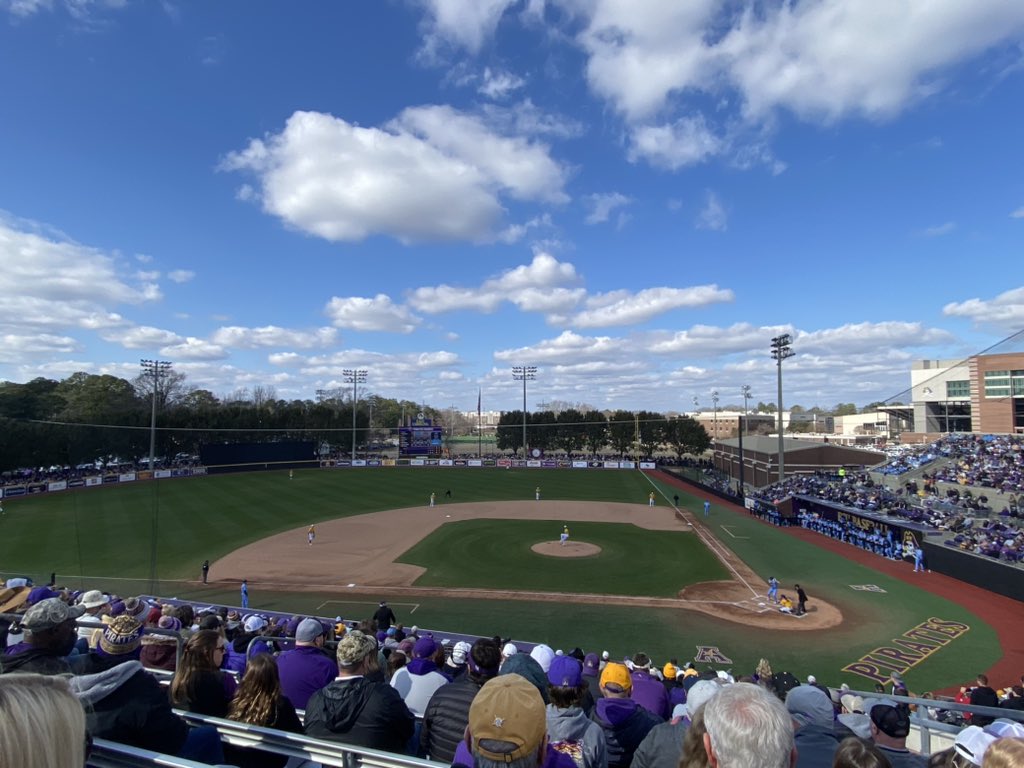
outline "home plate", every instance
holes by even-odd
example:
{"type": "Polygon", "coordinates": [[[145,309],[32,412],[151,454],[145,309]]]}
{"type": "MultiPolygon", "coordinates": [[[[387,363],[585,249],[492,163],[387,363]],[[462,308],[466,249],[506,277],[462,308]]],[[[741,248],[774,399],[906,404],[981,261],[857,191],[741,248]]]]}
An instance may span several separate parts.
{"type": "Polygon", "coordinates": [[[347,586],[350,588],[352,588],[356,586],[356,584],[354,583],[349,583],[347,586]]]}
{"type": "Polygon", "coordinates": [[[450,518],[451,516],[451,514],[446,514],[446,518],[450,518]]]}
{"type": "Polygon", "coordinates": [[[763,602],[759,602],[757,607],[764,608],[766,604],[763,602]]]}

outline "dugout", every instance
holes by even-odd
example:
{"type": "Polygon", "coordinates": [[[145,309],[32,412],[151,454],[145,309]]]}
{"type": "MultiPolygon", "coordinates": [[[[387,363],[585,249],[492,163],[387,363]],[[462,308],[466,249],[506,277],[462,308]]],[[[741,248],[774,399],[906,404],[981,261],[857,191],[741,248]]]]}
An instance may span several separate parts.
{"type": "Polygon", "coordinates": [[[210,474],[246,471],[260,471],[274,469],[302,469],[319,467],[319,459],[316,442],[310,441],[275,441],[270,442],[210,443],[200,445],[200,460],[210,474]]]}
{"type": "Polygon", "coordinates": [[[930,570],[1001,595],[1024,601],[1024,570],[1019,566],[998,561],[993,558],[945,546],[941,541],[947,534],[915,523],[834,504],[808,496],[799,495],[791,497],[797,510],[815,513],[827,520],[845,520],[862,526],[869,525],[879,529],[883,534],[891,529],[898,541],[902,541],[909,532],[921,544],[925,557],[925,565],[930,570]]]}

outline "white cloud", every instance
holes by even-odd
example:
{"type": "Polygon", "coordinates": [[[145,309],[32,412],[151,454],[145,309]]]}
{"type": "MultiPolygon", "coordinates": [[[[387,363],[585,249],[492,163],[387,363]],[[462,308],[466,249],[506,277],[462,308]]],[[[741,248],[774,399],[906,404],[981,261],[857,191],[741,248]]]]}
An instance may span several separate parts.
{"type": "Polygon", "coordinates": [[[587,337],[568,330],[553,339],[545,340],[532,346],[494,351],[494,359],[500,362],[518,363],[525,360],[538,364],[549,363],[559,365],[566,365],[598,360],[613,361],[628,355],[630,351],[629,342],[625,339],[604,336],[596,337],[587,337]]]}
{"type": "Polygon", "coordinates": [[[481,114],[492,129],[519,136],[549,136],[553,138],[565,139],[579,137],[586,131],[583,123],[563,115],[542,110],[528,97],[513,105],[507,106],[489,103],[481,106],[481,114]]]}
{"type": "Polygon", "coordinates": [[[703,116],[681,118],[671,123],[656,125],[639,125],[632,130],[628,157],[633,162],[642,159],[654,166],[673,170],[701,163],[724,151],[726,145],[724,140],[715,135],[707,125],[703,116]]]}
{"type": "Polygon", "coordinates": [[[356,297],[332,297],[325,308],[325,312],[332,320],[334,326],[360,331],[377,331],[399,333],[411,333],[419,324],[421,319],[410,311],[408,307],[394,304],[386,294],[377,294],[374,298],[356,297]]]}
{"type": "Polygon", "coordinates": [[[53,5],[53,0],[3,0],[0,4],[0,9],[6,9],[13,15],[17,17],[25,17],[33,15],[38,12],[51,9],[53,5]]]}
{"type": "Polygon", "coordinates": [[[1022,206],[1010,213],[1010,217],[1017,219],[1024,219],[1024,206],[1022,206]]]}
{"type": "Polygon", "coordinates": [[[921,235],[925,237],[940,237],[949,234],[954,231],[956,226],[955,222],[947,221],[940,225],[929,227],[922,230],[921,235]]]}
{"type": "Polygon", "coordinates": [[[698,214],[695,224],[697,228],[721,232],[726,231],[728,224],[728,213],[715,193],[709,190],[706,195],[705,205],[698,214]]]}
{"type": "Polygon", "coordinates": [[[929,328],[918,322],[885,321],[846,324],[835,328],[822,329],[817,331],[801,331],[794,334],[793,347],[804,354],[854,355],[861,354],[869,355],[893,348],[902,349],[920,347],[936,344],[949,344],[954,340],[952,335],[945,330],[929,328]]]}
{"type": "Polygon", "coordinates": [[[832,121],[851,114],[883,119],[899,112],[912,103],[941,90],[944,71],[998,45],[1017,40],[1024,26],[1024,5],[1003,0],[911,0],[896,3],[879,0],[848,0],[733,6],[709,0],[693,0],[687,3],[625,0],[555,0],[584,17],[584,28],[577,38],[588,57],[586,74],[592,90],[612,103],[630,122],[640,122],[696,93],[716,94],[733,89],[739,93],[746,115],[761,120],[778,108],[785,108],[806,119],[832,121]]]}
{"type": "Polygon", "coordinates": [[[499,100],[504,98],[514,91],[523,87],[527,81],[513,73],[505,71],[493,71],[487,66],[484,71],[481,84],[477,89],[479,93],[493,100],[499,100]]]}
{"type": "Polygon", "coordinates": [[[178,269],[177,270],[173,270],[167,273],[167,277],[172,281],[179,284],[185,283],[191,281],[195,276],[195,272],[190,270],[178,269]]]}
{"type": "Polygon", "coordinates": [[[947,316],[965,317],[980,325],[987,324],[1009,331],[1015,332],[1024,328],[1024,286],[1008,290],[991,299],[972,298],[961,302],[948,303],[943,309],[943,314],[947,316]]]}
{"type": "Polygon", "coordinates": [[[117,329],[105,331],[100,334],[104,340],[119,344],[130,349],[155,349],[179,343],[183,340],[178,334],[168,330],[147,326],[133,326],[123,329],[117,329]]]}
{"type": "Polygon", "coordinates": [[[258,178],[263,209],[301,230],[333,241],[358,241],[375,234],[386,234],[404,242],[428,240],[457,240],[480,241],[492,239],[503,214],[501,195],[524,201],[562,202],[568,199],[563,190],[566,172],[550,157],[544,145],[495,133],[480,119],[445,106],[409,108],[384,128],[364,128],[323,113],[295,112],[281,133],[252,141],[244,150],[230,153],[221,164],[222,169],[253,172],[258,178]]]}
{"type": "Polygon", "coordinates": [[[713,304],[734,301],[734,293],[728,289],[721,289],[716,284],[680,289],[664,287],[641,290],[634,294],[627,291],[615,291],[587,298],[585,309],[571,318],[568,323],[577,327],[603,327],[640,324],[658,315],[677,309],[703,307],[713,304]]]}
{"type": "Polygon", "coordinates": [[[152,270],[150,271],[139,271],[135,273],[135,278],[139,280],[150,281],[158,280],[161,276],[161,271],[152,270]]]}
{"type": "Polygon", "coordinates": [[[497,239],[501,242],[509,244],[517,242],[525,236],[532,230],[540,228],[549,228],[553,226],[550,214],[546,213],[542,215],[531,219],[522,224],[511,224],[499,233],[497,239]]]}
{"type": "Polygon", "coordinates": [[[492,37],[502,16],[508,8],[516,4],[519,0],[419,0],[427,12],[424,48],[425,55],[432,57],[438,49],[446,45],[465,49],[472,54],[478,52],[485,42],[492,37]]]}
{"type": "Polygon", "coordinates": [[[184,341],[163,347],[160,351],[161,356],[168,358],[174,361],[206,361],[224,359],[228,357],[227,351],[222,347],[211,342],[193,337],[187,337],[184,341]]]}
{"type": "Polygon", "coordinates": [[[793,330],[788,328],[773,328],[759,327],[744,322],[725,327],[721,327],[698,324],[689,329],[668,334],[660,333],[652,334],[647,348],[653,354],[707,358],[763,349],[767,352],[769,339],[773,336],[793,330]]]}
{"type": "Polygon", "coordinates": [[[44,333],[32,334],[18,334],[11,333],[0,335],[0,363],[17,364],[22,364],[28,359],[40,357],[45,357],[55,354],[69,354],[79,349],[80,345],[76,340],[70,337],[44,333]]]}
{"type": "Polygon", "coordinates": [[[631,204],[633,199],[619,193],[613,193],[593,194],[588,196],[587,201],[592,208],[585,220],[587,224],[594,224],[607,222],[612,212],[616,209],[631,204]]]}
{"type": "Polygon", "coordinates": [[[212,334],[210,342],[219,347],[256,349],[254,348],[289,347],[305,348],[329,346],[335,342],[336,330],[328,327],[319,328],[314,331],[298,331],[270,325],[256,328],[236,326],[221,327],[212,334]]]}
{"type": "Polygon", "coordinates": [[[446,285],[419,288],[410,293],[409,302],[416,310],[430,314],[462,310],[469,310],[487,313],[493,312],[504,302],[509,302],[526,312],[564,312],[576,305],[585,295],[585,289],[569,287],[580,282],[572,263],[559,261],[547,253],[538,252],[529,265],[520,265],[486,281],[477,287],[465,288],[446,285]]]}
{"type": "Polygon", "coordinates": [[[460,381],[464,379],[464,377],[462,373],[455,371],[441,371],[437,377],[443,381],[460,381]]]}

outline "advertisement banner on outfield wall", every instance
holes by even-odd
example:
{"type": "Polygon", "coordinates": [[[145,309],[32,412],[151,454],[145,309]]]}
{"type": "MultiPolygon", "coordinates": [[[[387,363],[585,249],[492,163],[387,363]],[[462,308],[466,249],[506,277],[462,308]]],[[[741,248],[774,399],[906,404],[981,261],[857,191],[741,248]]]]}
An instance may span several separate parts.
{"type": "Polygon", "coordinates": [[[618,463],[620,469],[635,469],[635,462],[631,461],[622,461],[618,463]]]}
{"type": "Polygon", "coordinates": [[[640,462],[640,469],[643,470],[648,469],[652,470],[656,469],[656,462],[640,462]]]}
{"type": "Polygon", "coordinates": [[[415,459],[411,459],[409,463],[411,467],[412,466],[426,466],[426,461],[420,457],[415,459]]]}
{"type": "Polygon", "coordinates": [[[467,465],[471,467],[482,467],[484,462],[480,459],[468,459],[467,465]]]}
{"type": "Polygon", "coordinates": [[[366,461],[366,466],[371,467],[377,467],[382,466],[382,460],[378,459],[371,459],[366,461]]]}
{"type": "Polygon", "coordinates": [[[588,461],[582,460],[573,460],[572,463],[572,468],[576,468],[583,469],[589,468],[590,464],[588,461]]]}
{"type": "Polygon", "coordinates": [[[167,479],[173,477],[172,471],[168,469],[155,470],[154,475],[156,479],[167,479]]]}
{"type": "Polygon", "coordinates": [[[351,461],[351,466],[356,467],[366,467],[366,460],[362,459],[356,459],[351,461]]]}
{"type": "Polygon", "coordinates": [[[542,466],[542,462],[540,460],[532,459],[526,462],[526,466],[529,468],[539,468],[542,466]]]}
{"type": "Polygon", "coordinates": [[[606,461],[601,465],[606,469],[619,469],[619,462],[615,461],[606,461]]]}
{"type": "Polygon", "coordinates": [[[507,468],[511,467],[512,463],[511,459],[497,459],[497,467],[507,468]]]}
{"type": "Polygon", "coordinates": [[[546,459],[541,461],[541,467],[546,468],[556,468],[559,464],[554,460],[548,460],[546,459]]]}
{"type": "Polygon", "coordinates": [[[396,466],[396,460],[392,459],[386,459],[382,460],[382,465],[385,466],[392,467],[396,466]]]}
{"type": "Polygon", "coordinates": [[[438,461],[438,465],[444,467],[449,467],[454,466],[453,460],[449,459],[441,459],[438,461]]]}
{"type": "Polygon", "coordinates": [[[46,484],[40,483],[35,484],[30,484],[27,488],[27,492],[30,494],[38,494],[46,492],[47,488],[46,484]]]}
{"type": "Polygon", "coordinates": [[[48,483],[47,490],[51,492],[58,491],[62,491],[67,489],[67,481],[57,481],[48,483]]]}
{"type": "Polygon", "coordinates": [[[5,488],[4,490],[5,498],[11,498],[25,495],[26,491],[25,487],[17,486],[5,488]]]}
{"type": "Polygon", "coordinates": [[[68,481],[68,488],[80,488],[85,486],[86,482],[84,478],[74,478],[68,481]]]}
{"type": "Polygon", "coordinates": [[[101,477],[97,476],[92,476],[85,478],[85,486],[91,487],[101,485],[103,481],[101,477]]]}

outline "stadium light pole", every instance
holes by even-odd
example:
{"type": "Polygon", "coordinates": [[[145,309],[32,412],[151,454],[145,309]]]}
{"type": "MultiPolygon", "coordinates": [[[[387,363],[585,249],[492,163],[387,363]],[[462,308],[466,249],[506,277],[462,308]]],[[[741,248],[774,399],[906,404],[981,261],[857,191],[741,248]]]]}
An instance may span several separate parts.
{"type": "Polygon", "coordinates": [[[352,415],[352,443],[351,456],[354,463],[356,457],[356,410],[358,398],[357,391],[358,384],[365,383],[367,375],[367,370],[363,369],[344,369],[342,372],[344,383],[351,383],[353,390],[352,415]]]}
{"type": "Polygon", "coordinates": [[[172,364],[168,361],[141,359],[140,364],[144,376],[152,379],[151,427],[149,458],[149,470],[153,471],[155,467],[155,446],[156,424],[157,397],[159,389],[159,379],[170,371],[172,364]]]}
{"type": "Polygon", "coordinates": [[[739,489],[741,499],[745,497],[745,469],[744,464],[743,441],[746,420],[746,416],[748,412],[748,402],[751,392],[751,388],[748,384],[741,387],[741,393],[743,397],[744,406],[739,422],[739,439],[738,443],[739,461],[739,489]]]}
{"type": "Polygon", "coordinates": [[[712,390],[711,395],[713,406],[713,434],[716,439],[717,437],[717,407],[719,400],[719,394],[717,390],[712,390]]]}
{"type": "Polygon", "coordinates": [[[796,354],[792,351],[792,339],[789,333],[771,338],[771,354],[777,365],[778,409],[778,476],[779,482],[783,482],[785,473],[784,462],[783,402],[782,367],[782,361],[796,354]]]}
{"type": "Polygon", "coordinates": [[[514,380],[523,382],[523,412],[522,435],[523,453],[524,461],[527,457],[527,381],[536,379],[537,366],[512,366],[512,375],[514,380]]]}

